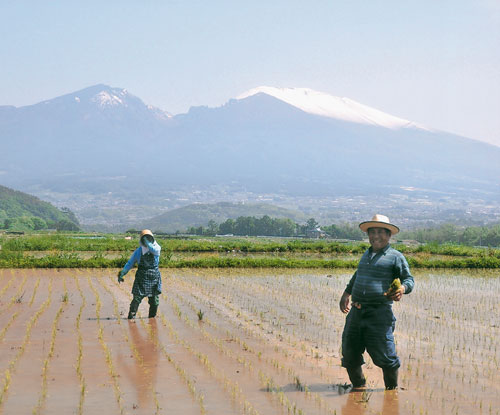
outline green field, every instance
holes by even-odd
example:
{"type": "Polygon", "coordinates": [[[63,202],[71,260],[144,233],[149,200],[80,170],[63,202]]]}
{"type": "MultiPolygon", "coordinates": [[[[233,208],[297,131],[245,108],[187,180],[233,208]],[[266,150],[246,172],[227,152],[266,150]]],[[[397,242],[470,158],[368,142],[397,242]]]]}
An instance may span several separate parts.
{"type": "MultiPolygon", "coordinates": [[[[169,268],[315,268],[320,269],[355,268],[360,257],[369,245],[365,242],[350,242],[330,240],[319,240],[276,238],[250,238],[240,237],[184,238],[157,238],[162,247],[161,266],[169,268]]],[[[122,267],[138,244],[137,236],[116,235],[44,234],[24,235],[0,235],[0,267],[5,268],[117,268],[122,267]]],[[[447,244],[428,244],[407,246],[403,244],[392,245],[405,254],[412,268],[453,268],[500,268],[500,249],[470,247],[447,244]]]]}

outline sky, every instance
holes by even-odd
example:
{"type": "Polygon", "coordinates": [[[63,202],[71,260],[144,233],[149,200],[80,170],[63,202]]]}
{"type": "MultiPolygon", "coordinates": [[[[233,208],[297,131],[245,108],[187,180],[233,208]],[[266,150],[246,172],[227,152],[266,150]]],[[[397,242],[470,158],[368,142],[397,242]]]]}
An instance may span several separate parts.
{"type": "Polygon", "coordinates": [[[249,89],[263,85],[279,87],[304,87],[351,99],[389,113],[433,128],[500,145],[500,0],[312,0],[255,0],[251,1],[163,0],[49,1],[0,0],[0,105],[25,106],[101,83],[126,89],[146,102],[174,114],[187,112],[191,106],[219,106],[249,89]]]}

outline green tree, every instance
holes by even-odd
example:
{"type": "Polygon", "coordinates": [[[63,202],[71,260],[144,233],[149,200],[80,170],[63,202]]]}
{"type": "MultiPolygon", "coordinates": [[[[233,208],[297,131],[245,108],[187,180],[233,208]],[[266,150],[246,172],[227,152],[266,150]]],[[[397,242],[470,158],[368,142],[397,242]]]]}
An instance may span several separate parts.
{"type": "Polygon", "coordinates": [[[33,229],[35,230],[39,230],[46,229],[47,227],[47,223],[42,218],[36,217],[32,217],[34,218],[31,218],[33,225],[33,229]]]}
{"type": "Polygon", "coordinates": [[[306,221],[307,230],[312,230],[316,229],[319,225],[319,223],[313,218],[311,218],[306,221]]]}
{"type": "Polygon", "coordinates": [[[58,221],[56,225],[56,229],[59,231],[78,231],[81,229],[77,225],[68,219],[63,219],[59,221],[58,221]]]}
{"type": "Polygon", "coordinates": [[[207,225],[206,233],[211,236],[213,236],[217,234],[219,230],[219,226],[217,224],[214,220],[210,220],[207,225]]]}

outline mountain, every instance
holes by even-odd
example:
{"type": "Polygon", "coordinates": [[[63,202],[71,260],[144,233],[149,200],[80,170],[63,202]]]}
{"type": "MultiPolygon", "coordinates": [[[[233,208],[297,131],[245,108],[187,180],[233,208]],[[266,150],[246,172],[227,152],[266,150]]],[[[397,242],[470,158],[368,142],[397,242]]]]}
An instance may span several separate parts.
{"type": "Polygon", "coordinates": [[[2,186],[0,184],[0,224],[5,226],[10,229],[14,229],[21,228],[25,230],[37,228],[42,229],[48,227],[61,227],[66,226],[67,229],[75,230],[79,228],[78,221],[71,211],[66,209],[60,210],[48,202],[45,202],[34,196],[2,186]],[[34,217],[42,220],[37,220],[33,221],[34,217]],[[8,223],[4,224],[7,219],[8,223]]]}
{"type": "Polygon", "coordinates": [[[170,232],[183,231],[192,226],[206,226],[210,220],[221,223],[228,219],[235,219],[241,216],[246,216],[261,217],[265,215],[275,218],[288,218],[298,222],[304,222],[306,218],[303,213],[263,203],[253,204],[222,202],[214,204],[194,204],[171,210],[147,220],[140,226],[143,228],[149,228],[158,231],[170,232]]]}
{"type": "MultiPolygon", "coordinates": [[[[90,209],[125,209],[142,206],[172,209],[196,202],[209,203],[219,200],[258,200],[263,194],[287,202],[286,206],[337,211],[341,206],[346,218],[364,216],[376,206],[386,209],[404,205],[405,217],[437,215],[445,209],[455,209],[487,215],[500,206],[500,147],[428,128],[366,106],[346,98],[335,97],[308,89],[260,87],[245,93],[217,108],[192,107],[187,114],[173,115],[147,105],[124,89],[98,85],[74,93],[26,107],[0,107],[0,180],[4,184],[24,190],[67,205],[77,213],[90,209]]],[[[139,223],[136,218],[128,218],[129,223],[139,223]]]]}
{"type": "Polygon", "coordinates": [[[280,88],[262,86],[250,90],[240,95],[238,99],[243,99],[261,93],[269,95],[300,109],[307,113],[314,114],[343,121],[382,127],[393,129],[404,128],[415,128],[427,130],[428,129],[416,123],[403,119],[394,116],[364,105],[345,97],[337,97],[307,88],[280,88]]]}
{"type": "Polygon", "coordinates": [[[36,176],[36,181],[49,180],[62,176],[81,175],[85,177],[113,175],[117,165],[111,165],[110,160],[122,162],[137,155],[142,146],[164,132],[164,126],[171,120],[171,115],[156,108],[147,105],[124,89],[114,88],[103,85],[98,85],[33,105],[19,108],[11,107],[0,107],[0,139],[5,150],[0,157],[3,172],[9,182],[22,184],[30,177],[36,176]]]}

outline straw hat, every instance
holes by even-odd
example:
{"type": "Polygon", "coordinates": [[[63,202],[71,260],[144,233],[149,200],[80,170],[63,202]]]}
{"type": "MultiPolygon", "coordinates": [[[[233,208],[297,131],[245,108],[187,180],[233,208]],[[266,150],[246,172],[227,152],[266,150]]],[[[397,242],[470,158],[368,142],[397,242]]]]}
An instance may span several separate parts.
{"type": "Polygon", "coordinates": [[[144,235],[151,235],[149,236],[153,237],[153,241],[154,240],[154,236],[152,232],[148,229],[145,229],[141,231],[140,236],[140,241],[144,235]]]}
{"type": "Polygon", "coordinates": [[[369,228],[381,228],[388,229],[391,233],[391,235],[395,235],[399,232],[399,228],[395,225],[390,223],[389,217],[379,214],[375,214],[371,221],[366,221],[359,224],[359,227],[362,231],[367,232],[369,228]]]}

